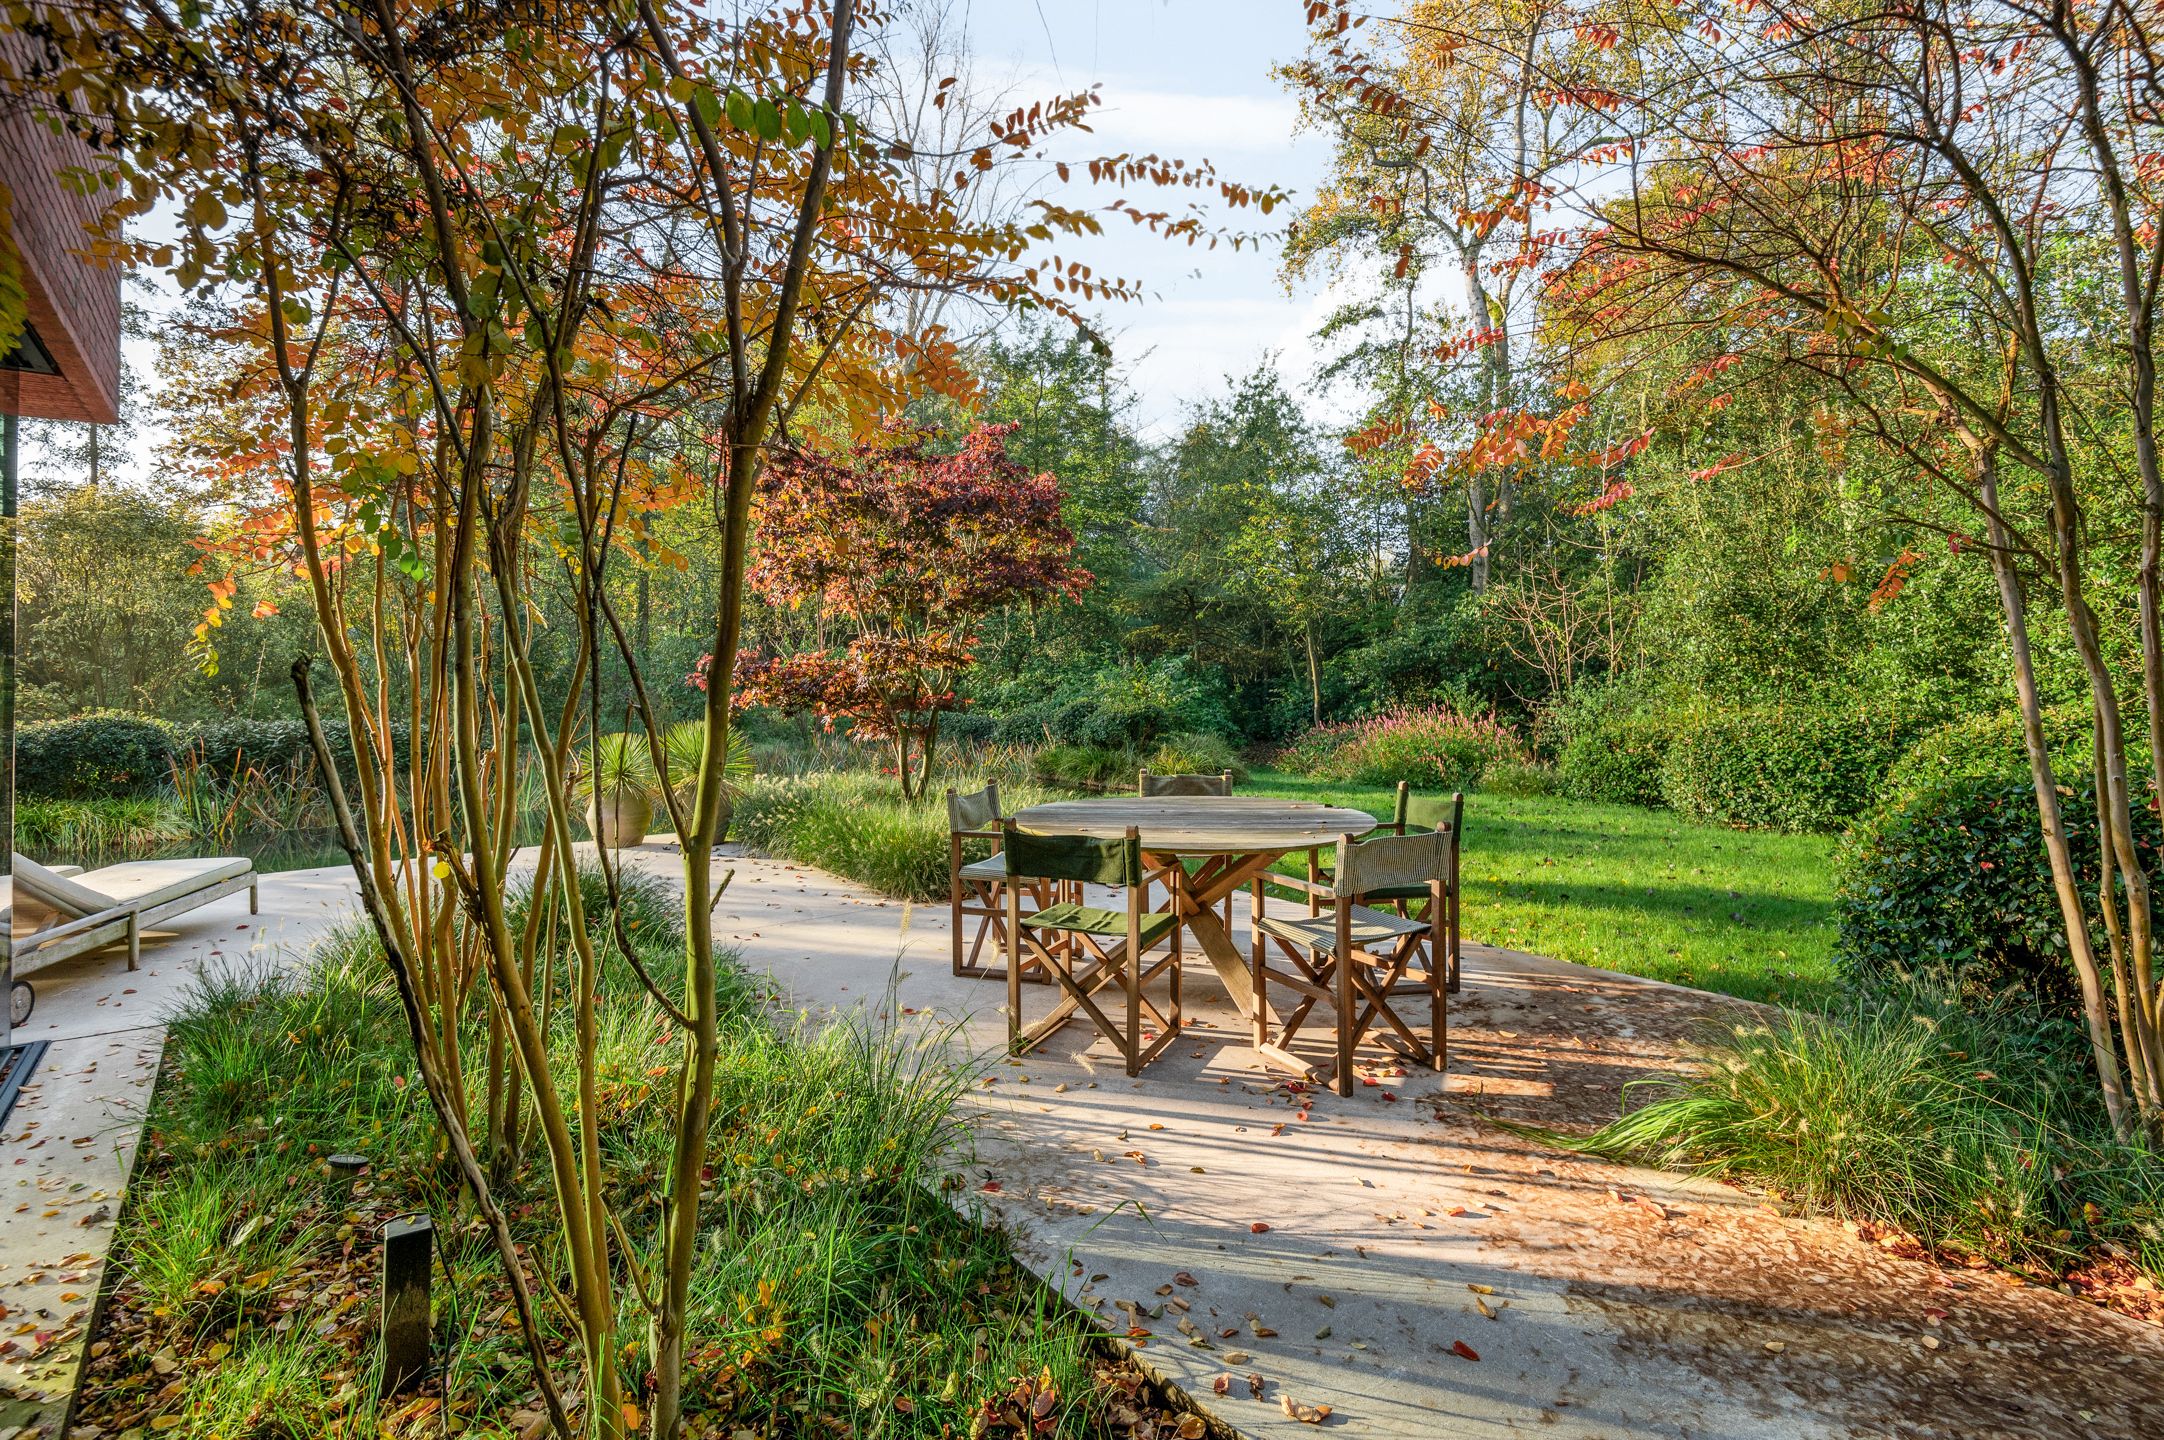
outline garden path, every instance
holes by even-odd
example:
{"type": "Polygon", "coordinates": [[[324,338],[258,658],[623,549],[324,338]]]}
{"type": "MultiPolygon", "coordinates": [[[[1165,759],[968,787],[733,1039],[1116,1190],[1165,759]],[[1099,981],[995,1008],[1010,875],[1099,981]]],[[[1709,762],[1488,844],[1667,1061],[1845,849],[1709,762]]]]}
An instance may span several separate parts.
{"type": "MultiPolygon", "coordinates": [[[[905,907],[808,868],[738,857],[718,932],[816,1018],[857,1011],[941,1029],[984,1061],[969,1189],[1013,1228],[1023,1260],[1124,1334],[1138,1314],[1137,1356],[1244,1435],[1309,1435],[1285,1408],[1332,1407],[1324,1428],[1355,1436],[2138,1437],[2164,1374],[2164,1331],[1986,1270],[1941,1270],[1826,1222],[1785,1217],[1746,1192],[1557,1154],[1487,1122],[1488,1115],[1572,1127],[1614,1114],[1621,1085],[1670,1064],[1692,1024],[1749,1014],[1722,998],[1469,944],[1450,1077],[1380,1075],[1351,1098],[1296,1092],[1259,1067],[1231,1006],[1201,966],[1189,982],[1192,1034],[1136,1081],[1073,1028],[1020,1064],[1000,1059],[1002,986],[950,977],[945,907],[905,907]]],[[[235,897],[187,918],[132,977],[115,962],[83,960],[44,974],[30,1036],[56,1042],[0,1144],[0,1172],[23,1192],[0,1226],[0,1294],[16,1350],[0,1353],[0,1391],[21,1397],[0,1415],[0,1440],[53,1429],[54,1401],[71,1383],[170,1005],[192,975],[217,964],[287,964],[352,901],[348,877],[331,869],[266,878],[260,918],[235,897]]],[[[673,879],[675,855],[654,842],[635,861],[673,879]]]]}
{"type": "Polygon", "coordinates": [[[229,896],[173,921],[145,937],[141,969],[130,973],[118,951],[71,960],[33,974],[37,1008],[16,1039],[49,1044],[0,1137],[0,1440],[57,1436],[82,1363],[121,1195],[134,1157],[163,1046],[166,1016],[197,975],[227,966],[291,965],[352,903],[351,876],[334,870],[268,875],[261,884],[261,915],[250,915],[246,893],[229,896]]]}
{"type": "MultiPolygon", "coordinates": [[[[743,857],[717,911],[717,934],[815,1018],[853,1010],[939,1028],[985,1060],[969,1188],[1016,1231],[1019,1254],[1051,1283],[1125,1332],[1138,1312],[1137,1356],[1245,1436],[1311,1435],[1286,1409],[1330,1406],[1326,1429],[1351,1436],[1764,1437],[2144,1436],[2164,1374],[2164,1330],[1986,1270],[1941,1270],[1828,1221],[1792,1218],[1743,1190],[1563,1155],[1487,1122],[1487,1117],[1584,1127],[1616,1114],[1621,1085],[1671,1065],[1692,1025],[1753,1018],[1727,999],[1469,943],[1447,1086],[1425,1073],[1379,1077],[1350,1098],[1290,1088],[1259,1066],[1242,1024],[1205,966],[1189,970],[1190,1037],[1134,1081],[1076,1026],[1021,1063],[1003,1059],[1003,985],[950,976],[946,907],[907,907],[810,868],[743,857]]],[[[673,877],[670,847],[649,844],[639,861],[673,877]]]]}

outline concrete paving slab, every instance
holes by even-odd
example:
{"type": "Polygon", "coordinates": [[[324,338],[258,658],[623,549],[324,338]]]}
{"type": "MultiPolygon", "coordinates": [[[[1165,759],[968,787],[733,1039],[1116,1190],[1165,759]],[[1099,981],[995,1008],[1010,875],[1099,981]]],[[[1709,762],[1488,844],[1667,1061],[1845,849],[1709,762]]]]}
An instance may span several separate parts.
{"type": "MultiPolygon", "coordinates": [[[[946,907],[906,907],[806,867],[737,856],[735,880],[717,907],[717,933],[815,1017],[857,1011],[911,1025],[945,1027],[980,1060],[971,1187],[1015,1231],[1023,1259],[1137,1346],[1137,1356],[1247,1436],[1304,1437],[1316,1429],[1291,1413],[1330,1406],[1324,1429],[1365,1437],[2040,1437],[2150,1435],[2164,1366],[2164,1330],[1986,1270],[1947,1271],[1896,1255],[1831,1222],[1786,1217],[1740,1189],[1576,1158],[1493,1123],[1586,1127],[1617,1113],[1622,1085],[1671,1068],[1696,1025],[1753,1022],[1756,1013],[1721,997],[1470,944],[1448,1075],[1374,1073],[1351,1099],[1288,1085],[1262,1067],[1228,998],[1203,966],[1188,972],[1189,1034],[1137,1080],[1126,1077],[1111,1047],[1070,1026],[1041,1055],[1005,1060],[1002,984],[950,975],[946,907]]],[[[672,876],[675,856],[651,844],[636,861],[672,876]]]]}
{"type": "Polygon", "coordinates": [[[309,871],[263,878],[260,915],[249,914],[246,893],[224,898],[145,936],[141,969],[129,973],[120,949],[63,962],[30,976],[38,997],[30,1022],[16,1031],[18,1041],[46,1040],[50,1046],[0,1136],[0,1434],[18,1440],[57,1435],[85,1354],[92,1306],[103,1280],[114,1228],[162,1053],[166,1018],[196,978],[226,968],[296,964],[317,937],[353,907],[351,879],[336,871],[309,871]]]}

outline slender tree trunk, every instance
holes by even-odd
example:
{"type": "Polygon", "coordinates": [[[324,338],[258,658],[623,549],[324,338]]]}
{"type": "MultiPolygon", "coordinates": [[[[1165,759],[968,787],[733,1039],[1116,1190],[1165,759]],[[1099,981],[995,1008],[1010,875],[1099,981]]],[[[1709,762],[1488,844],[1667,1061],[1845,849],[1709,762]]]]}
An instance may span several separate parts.
{"type": "Polygon", "coordinates": [[[1319,681],[1319,664],[1313,623],[1310,619],[1304,627],[1305,652],[1310,683],[1312,724],[1319,727],[1323,723],[1322,708],[1319,681]]]}
{"type": "Polygon", "coordinates": [[[1980,494],[1988,511],[1991,554],[2013,664],[2024,738],[2048,861],[2081,991],[2084,1020],[2107,1114],[2116,1132],[2125,1134],[2129,1124],[2129,1109],[2102,979],[2088,930],[2088,920],[2062,818],[2057,787],[2042,721],[2042,708],[2029,641],[2024,597],[2010,550],[2011,538],[1999,518],[1996,460],[1988,446],[1972,441],[1980,494]]]}

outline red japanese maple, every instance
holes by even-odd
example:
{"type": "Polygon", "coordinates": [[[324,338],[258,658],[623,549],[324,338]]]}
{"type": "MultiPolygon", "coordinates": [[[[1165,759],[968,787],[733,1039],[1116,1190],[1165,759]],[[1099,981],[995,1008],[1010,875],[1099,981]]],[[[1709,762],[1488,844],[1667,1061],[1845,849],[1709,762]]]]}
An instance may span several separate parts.
{"type": "MultiPolygon", "coordinates": [[[[737,673],[745,700],[849,721],[855,737],[893,744],[896,771],[906,796],[921,794],[930,776],[941,714],[960,708],[958,681],[972,663],[976,621],[1006,606],[1079,595],[1092,577],[1073,563],[1074,535],[1062,522],[1059,483],[1051,474],[1030,475],[1005,454],[1010,426],[978,426],[952,455],[939,452],[929,431],[891,429],[838,456],[807,448],[777,454],[764,472],[759,505],[758,552],[749,580],[764,600],[776,606],[815,607],[821,619],[849,634],[845,643],[786,656],[746,657],[737,673]]],[[[704,686],[705,665],[692,679],[704,686]]]]}

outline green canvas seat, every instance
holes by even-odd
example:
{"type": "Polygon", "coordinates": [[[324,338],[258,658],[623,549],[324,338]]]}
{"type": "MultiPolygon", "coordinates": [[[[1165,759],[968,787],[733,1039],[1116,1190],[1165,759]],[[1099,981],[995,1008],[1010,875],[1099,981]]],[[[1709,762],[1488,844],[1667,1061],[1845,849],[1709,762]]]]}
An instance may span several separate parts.
{"type": "MultiPolygon", "coordinates": [[[[1400,916],[1355,904],[1349,907],[1349,933],[1352,944],[1361,949],[1379,945],[1404,936],[1421,934],[1430,927],[1426,920],[1400,916]]],[[[1336,921],[1334,913],[1311,917],[1286,917],[1265,915],[1258,923],[1264,933],[1317,950],[1328,950],[1336,942],[1336,921]]],[[[1426,896],[1427,887],[1413,889],[1415,895],[1426,896]]]]}
{"type": "MultiPolygon", "coordinates": [[[[1104,936],[1123,936],[1127,931],[1126,911],[1092,907],[1075,903],[1060,903],[1023,918],[1022,923],[1029,928],[1083,933],[1104,936]]],[[[1167,913],[1146,913],[1141,917],[1138,929],[1145,946],[1153,945],[1177,926],[1177,916],[1167,913]]]]}
{"type": "Polygon", "coordinates": [[[1008,874],[1006,862],[1003,855],[996,854],[990,857],[963,865],[958,873],[967,880],[1004,881],[1008,874]]]}

